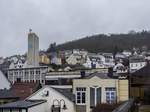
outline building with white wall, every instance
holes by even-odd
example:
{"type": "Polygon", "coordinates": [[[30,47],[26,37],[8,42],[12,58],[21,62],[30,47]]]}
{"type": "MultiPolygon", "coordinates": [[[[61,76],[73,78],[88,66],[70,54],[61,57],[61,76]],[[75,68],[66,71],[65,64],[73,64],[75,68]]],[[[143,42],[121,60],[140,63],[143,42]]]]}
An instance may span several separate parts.
{"type": "Polygon", "coordinates": [[[134,57],[130,57],[129,60],[129,66],[130,72],[134,72],[144,67],[144,65],[145,67],[147,63],[144,57],[140,56],[132,56],[134,57]]]}
{"type": "Polygon", "coordinates": [[[108,77],[107,74],[101,73],[94,73],[84,78],[80,79],[74,79],[73,84],[73,92],[75,95],[76,112],[91,112],[92,109],[99,103],[107,103],[111,104],[120,102],[128,100],[129,96],[128,80],[127,79],[123,79],[121,80],[108,77]]]}
{"type": "Polygon", "coordinates": [[[50,87],[50,86],[46,86],[44,87],[32,95],[27,99],[32,100],[36,100],[40,99],[48,101],[47,102],[47,104],[45,106],[45,111],[40,111],[43,112],[56,112],[54,111],[59,112],[75,112],[74,99],[74,95],[68,91],[63,89],[53,88],[50,87]],[[61,111],[58,111],[59,110],[61,111]]]}
{"type": "Polygon", "coordinates": [[[38,67],[32,67],[20,68],[16,69],[18,68],[12,69],[8,69],[8,79],[11,83],[20,82],[41,82],[39,83],[44,84],[45,82],[45,76],[44,74],[48,71],[48,67],[46,66],[40,66],[38,67]]]}

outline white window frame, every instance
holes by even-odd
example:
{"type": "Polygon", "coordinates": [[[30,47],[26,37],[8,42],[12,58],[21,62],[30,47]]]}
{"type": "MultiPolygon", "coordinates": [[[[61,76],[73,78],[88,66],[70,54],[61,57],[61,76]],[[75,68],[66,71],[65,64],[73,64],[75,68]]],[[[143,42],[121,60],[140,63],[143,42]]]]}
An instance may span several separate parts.
{"type": "Polygon", "coordinates": [[[76,90],[76,104],[79,105],[85,105],[86,103],[86,88],[84,87],[77,87],[76,90]],[[82,95],[85,94],[85,100],[84,98],[85,102],[83,102],[83,98],[82,95]],[[80,99],[78,99],[78,93],[80,93],[80,99]],[[78,100],[80,100],[80,103],[78,103],[78,100]]]}
{"type": "Polygon", "coordinates": [[[115,98],[117,98],[116,95],[116,88],[112,87],[107,87],[106,89],[105,87],[106,97],[106,103],[111,104],[116,103],[117,99],[115,98]],[[109,97],[109,102],[107,102],[107,97],[109,97]],[[110,96],[107,96],[107,92],[109,95],[110,96]],[[112,92],[114,95],[114,96],[112,96],[112,92]],[[114,101],[112,100],[113,98],[114,97],[114,101]],[[109,89],[111,90],[106,90],[109,89]]]}

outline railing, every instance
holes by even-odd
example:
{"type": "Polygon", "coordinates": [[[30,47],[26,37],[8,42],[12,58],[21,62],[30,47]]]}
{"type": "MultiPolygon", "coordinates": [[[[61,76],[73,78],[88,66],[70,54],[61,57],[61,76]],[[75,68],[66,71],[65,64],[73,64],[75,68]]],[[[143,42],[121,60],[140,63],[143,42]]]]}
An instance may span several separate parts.
{"type": "Polygon", "coordinates": [[[112,111],[113,112],[136,112],[137,108],[137,107],[136,103],[134,99],[131,99],[127,101],[120,105],[119,107],[112,111]]]}

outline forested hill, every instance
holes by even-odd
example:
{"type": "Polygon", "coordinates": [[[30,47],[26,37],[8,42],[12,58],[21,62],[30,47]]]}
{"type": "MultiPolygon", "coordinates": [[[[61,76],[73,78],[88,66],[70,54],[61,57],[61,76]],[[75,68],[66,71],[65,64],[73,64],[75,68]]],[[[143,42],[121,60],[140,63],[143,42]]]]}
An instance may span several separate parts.
{"type": "Polygon", "coordinates": [[[57,46],[57,49],[60,50],[64,50],[79,49],[83,49],[87,50],[91,52],[113,52],[113,50],[117,48],[119,51],[126,50],[130,50],[134,47],[138,48],[142,48],[143,46],[147,46],[148,50],[150,47],[150,32],[144,31],[136,33],[134,32],[126,34],[115,34],[107,35],[103,34],[95,35],[87,37],[81,39],[68,42],[65,43],[57,46]]]}

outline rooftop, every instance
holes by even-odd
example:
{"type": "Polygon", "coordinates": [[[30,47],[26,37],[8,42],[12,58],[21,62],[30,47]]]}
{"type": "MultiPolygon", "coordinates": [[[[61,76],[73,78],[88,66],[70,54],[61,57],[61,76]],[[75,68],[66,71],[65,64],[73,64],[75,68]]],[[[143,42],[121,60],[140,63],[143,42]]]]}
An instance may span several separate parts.
{"type": "Polygon", "coordinates": [[[52,89],[54,89],[66,97],[70,100],[74,102],[75,100],[75,95],[73,94],[67,89],[54,88],[52,89]]]}
{"type": "Polygon", "coordinates": [[[102,73],[94,72],[96,73],[89,74],[89,75],[85,77],[85,79],[89,79],[95,76],[96,76],[102,79],[110,79],[112,78],[108,76],[108,73],[102,73]]]}
{"type": "Polygon", "coordinates": [[[0,109],[25,109],[38,105],[46,102],[46,100],[23,100],[15,102],[4,104],[5,105],[0,105],[0,109]]]}

